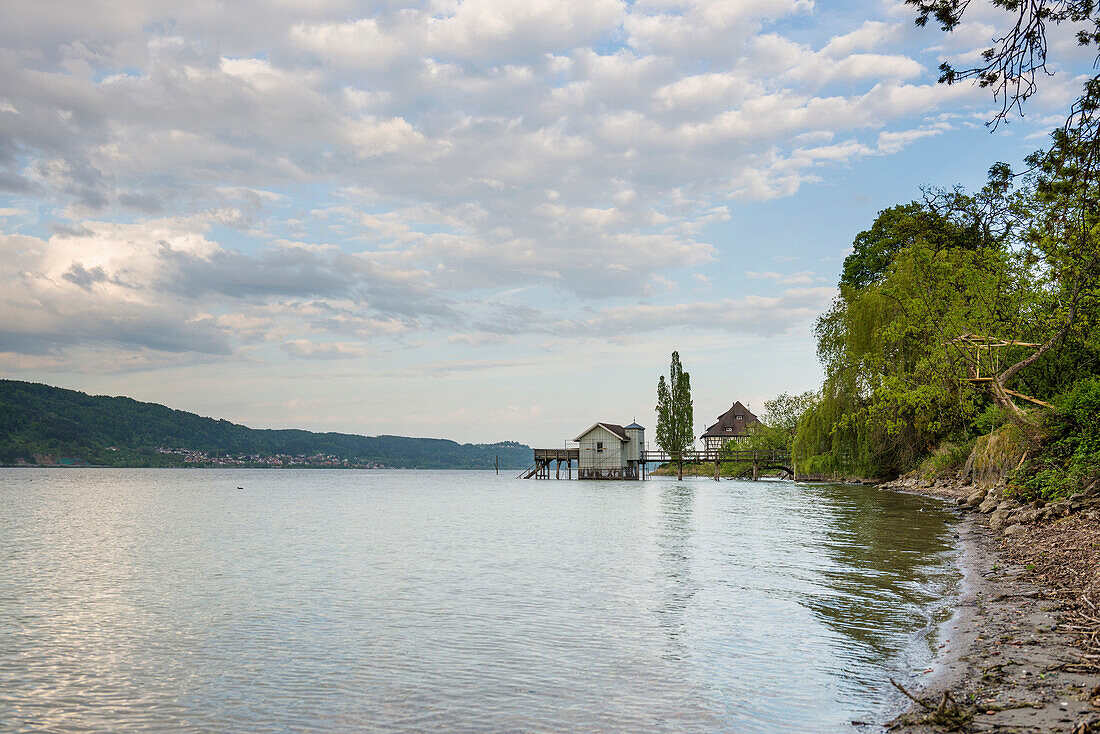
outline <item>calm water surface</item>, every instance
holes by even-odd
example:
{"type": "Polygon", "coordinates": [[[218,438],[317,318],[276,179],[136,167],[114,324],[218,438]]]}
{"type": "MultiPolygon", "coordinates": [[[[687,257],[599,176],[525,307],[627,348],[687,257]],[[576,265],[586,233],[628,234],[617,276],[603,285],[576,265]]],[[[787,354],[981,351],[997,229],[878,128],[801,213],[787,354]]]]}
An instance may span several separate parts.
{"type": "Polygon", "coordinates": [[[608,731],[735,732],[862,731],[850,721],[879,719],[899,707],[885,678],[928,668],[937,644],[933,630],[958,582],[951,514],[935,501],[859,487],[655,478],[646,482],[522,481],[480,472],[0,469],[0,731],[608,731]]]}

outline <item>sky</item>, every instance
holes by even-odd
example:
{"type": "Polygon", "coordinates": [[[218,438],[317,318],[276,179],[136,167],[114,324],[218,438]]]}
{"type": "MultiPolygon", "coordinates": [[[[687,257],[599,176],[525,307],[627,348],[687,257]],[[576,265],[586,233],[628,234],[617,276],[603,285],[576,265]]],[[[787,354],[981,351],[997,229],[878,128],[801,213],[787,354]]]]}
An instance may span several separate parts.
{"type": "Polygon", "coordinates": [[[758,413],[778,393],[816,389],[822,380],[812,332],[814,320],[828,307],[851,240],[885,208],[921,197],[921,186],[978,188],[994,161],[1018,164],[1047,140],[1092,67],[1068,32],[1052,38],[1051,71],[1021,119],[990,129],[995,104],[987,89],[936,84],[939,61],[974,59],[1003,24],[1003,16],[982,3],[953,34],[914,27],[912,10],[900,3],[791,0],[447,0],[438,2],[70,0],[6,0],[0,7],[0,375],[100,394],[125,395],[252,426],[560,446],[596,421],[643,423],[652,441],[656,384],[676,349],[690,378],[699,433],[737,399],[758,413]]]}

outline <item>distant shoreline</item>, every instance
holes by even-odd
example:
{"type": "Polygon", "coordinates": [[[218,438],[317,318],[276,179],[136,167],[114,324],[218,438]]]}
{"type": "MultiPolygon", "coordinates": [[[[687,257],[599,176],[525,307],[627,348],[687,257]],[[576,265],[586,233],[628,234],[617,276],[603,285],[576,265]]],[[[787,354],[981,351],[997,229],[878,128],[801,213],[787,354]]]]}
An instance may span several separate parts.
{"type": "MultiPolygon", "coordinates": [[[[261,465],[236,465],[232,466],[218,465],[198,465],[194,464],[162,466],[124,466],[91,464],[69,465],[58,464],[54,465],[26,463],[22,464],[0,464],[0,469],[33,469],[37,470],[56,469],[66,470],[95,469],[181,470],[298,470],[357,471],[494,471],[494,467],[397,467],[339,466],[315,466],[301,465],[283,466],[261,465]]],[[[507,467],[501,466],[499,471],[503,474],[519,470],[523,467],[507,467]]]]}
{"type": "Polygon", "coordinates": [[[98,396],[38,383],[0,379],[0,461],[4,465],[97,466],[120,467],[222,467],[393,468],[486,469],[495,467],[520,470],[529,464],[532,448],[512,440],[489,443],[459,443],[451,439],[306,431],[299,429],[259,429],[123,397],[98,396]]]}

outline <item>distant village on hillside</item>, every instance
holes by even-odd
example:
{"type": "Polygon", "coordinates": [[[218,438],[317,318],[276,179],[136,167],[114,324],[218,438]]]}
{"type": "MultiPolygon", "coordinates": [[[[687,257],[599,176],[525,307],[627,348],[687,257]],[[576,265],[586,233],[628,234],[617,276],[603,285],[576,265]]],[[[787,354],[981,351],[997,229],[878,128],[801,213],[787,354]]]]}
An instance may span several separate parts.
{"type": "MultiPolygon", "coordinates": [[[[196,467],[307,468],[385,469],[392,468],[381,463],[354,458],[344,458],[329,454],[277,454],[271,455],[253,454],[238,454],[212,455],[208,452],[182,448],[156,447],[154,452],[181,460],[183,465],[196,467]]],[[[92,466],[83,457],[38,453],[31,456],[33,463],[18,459],[13,463],[17,466],[66,467],[92,466]]],[[[124,450],[111,445],[107,450],[116,452],[124,450]]]]}
{"type": "Polygon", "coordinates": [[[163,454],[170,454],[181,456],[185,464],[207,466],[258,467],[297,467],[310,468],[319,467],[340,468],[383,469],[390,468],[378,462],[366,461],[356,457],[350,458],[343,458],[330,454],[295,455],[285,454],[264,455],[258,454],[241,454],[218,456],[211,456],[206,452],[180,448],[169,448],[157,447],[156,452],[163,454]]]}

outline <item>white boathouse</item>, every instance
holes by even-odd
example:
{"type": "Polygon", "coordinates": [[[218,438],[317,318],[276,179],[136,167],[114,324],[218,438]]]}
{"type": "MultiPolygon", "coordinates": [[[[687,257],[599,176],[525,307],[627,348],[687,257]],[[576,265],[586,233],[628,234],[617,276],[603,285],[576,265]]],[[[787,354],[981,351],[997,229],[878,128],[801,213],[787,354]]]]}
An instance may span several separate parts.
{"type": "Polygon", "coordinates": [[[644,472],[641,460],[644,447],[644,428],[635,422],[627,426],[598,421],[574,439],[578,446],[578,478],[583,479],[641,479],[644,472]]]}

